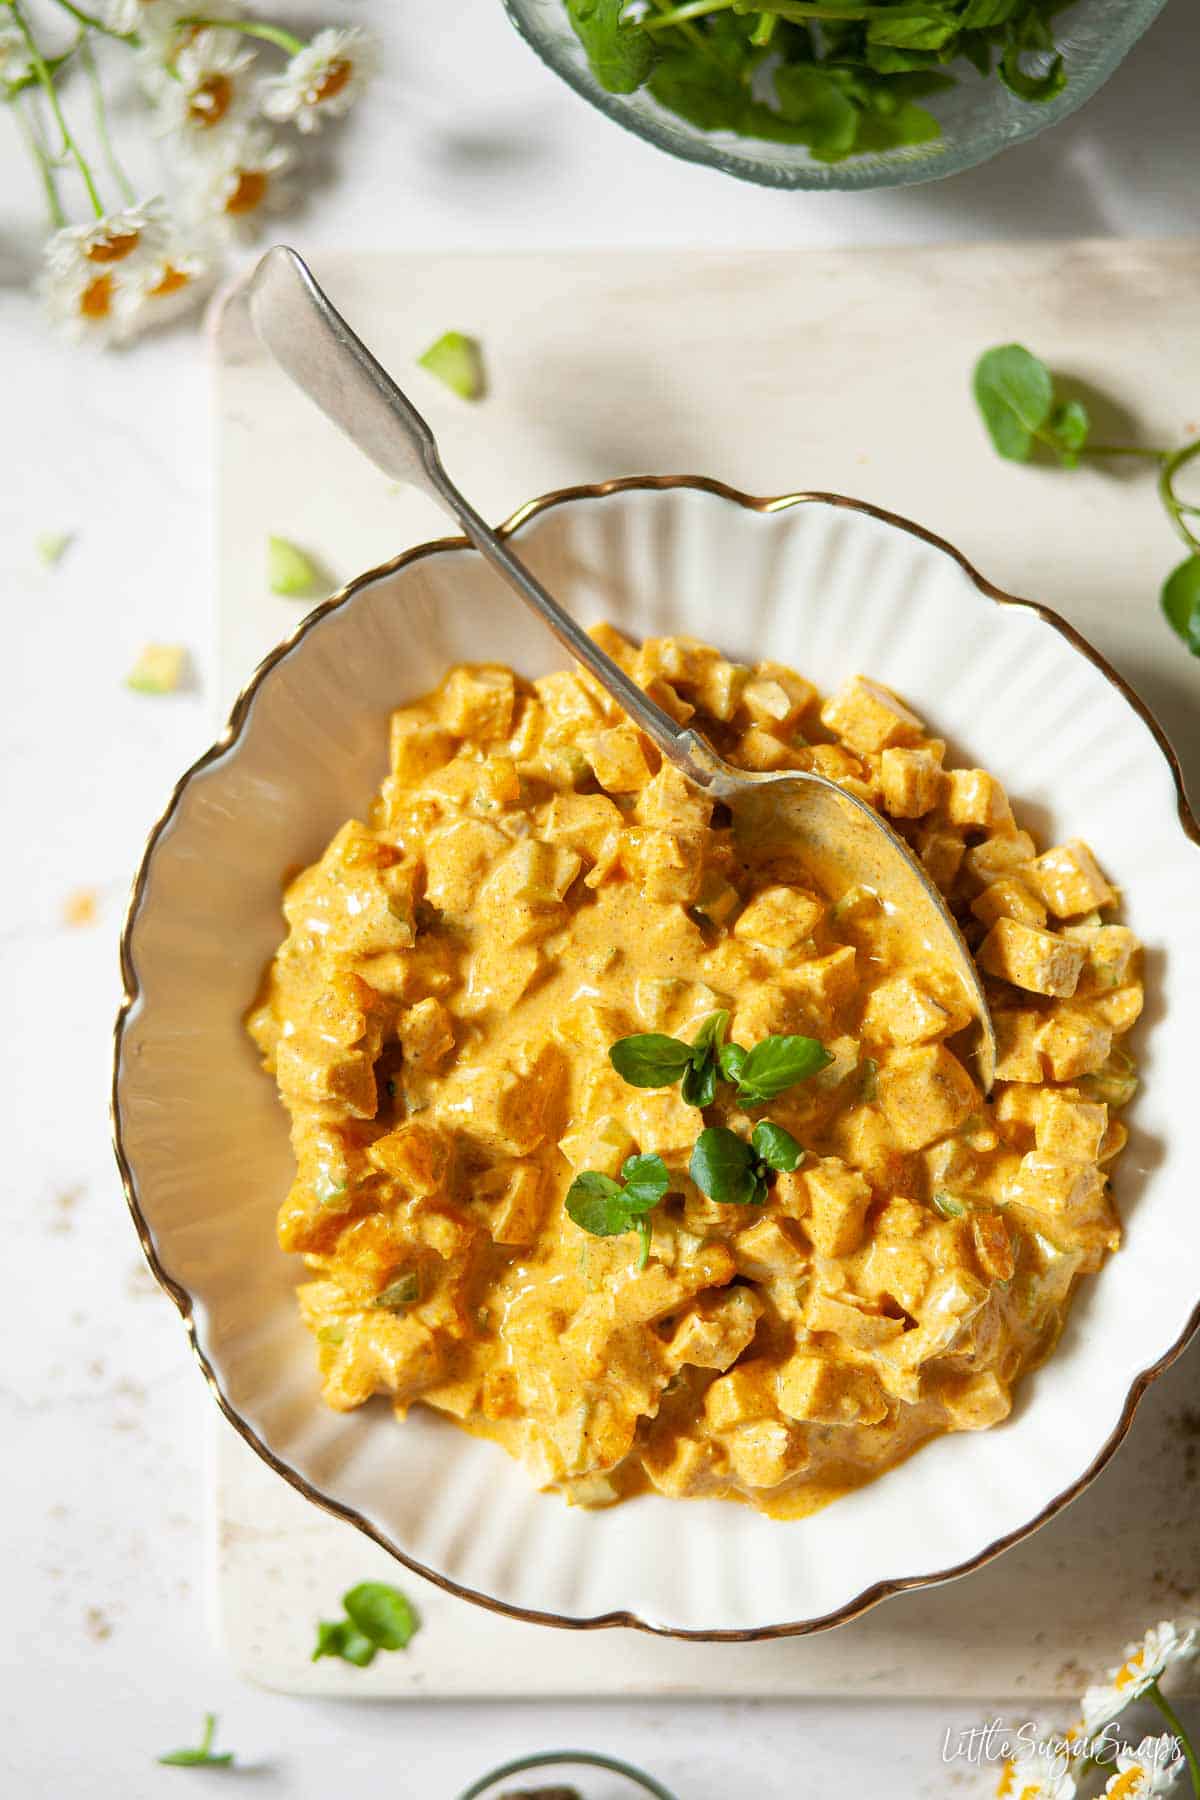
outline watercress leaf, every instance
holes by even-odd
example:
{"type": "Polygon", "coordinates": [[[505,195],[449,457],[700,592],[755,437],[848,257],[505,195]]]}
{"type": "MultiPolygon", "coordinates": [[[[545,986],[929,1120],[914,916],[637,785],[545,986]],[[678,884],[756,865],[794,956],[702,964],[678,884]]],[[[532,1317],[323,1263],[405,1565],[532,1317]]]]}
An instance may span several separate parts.
{"type": "Polygon", "coordinates": [[[721,1073],[726,1080],[735,1083],[740,1079],[748,1054],[745,1048],[735,1043],[727,1043],[721,1047],[719,1059],[721,1073]]]}
{"type": "Polygon", "coordinates": [[[960,29],[969,30],[991,28],[1005,24],[1018,10],[1025,0],[967,0],[967,4],[959,19],[960,29]]]}
{"type": "Polygon", "coordinates": [[[1011,344],[987,350],[976,363],[973,375],[973,393],[997,453],[1010,460],[1027,461],[1032,452],[1036,434],[1044,427],[1054,405],[1053,379],[1047,366],[1020,344],[1011,344]]]}
{"type": "Polygon", "coordinates": [[[761,1120],[755,1125],[751,1139],[751,1146],[760,1159],[777,1172],[791,1173],[798,1167],[805,1154],[803,1148],[785,1128],[767,1120],[761,1120]]]}
{"type": "Polygon", "coordinates": [[[860,152],[879,152],[899,146],[931,142],[941,137],[941,128],[936,118],[927,109],[907,100],[885,112],[878,108],[870,108],[861,115],[856,149],[860,152]]]}
{"type": "Polygon", "coordinates": [[[960,28],[960,21],[956,15],[932,9],[926,14],[899,14],[894,19],[880,18],[872,20],[867,33],[869,43],[922,50],[938,50],[950,43],[960,28]]]}
{"type": "Polygon", "coordinates": [[[609,1177],[597,1171],[582,1171],[573,1181],[565,1197],[565,1209],[574,1223],[592,1235],[603,1236],[619,1235],[630,1228],[630,1216],[621,1185],[609,1177]]]}
{"type": "Polygon", "coordinates": [[[233,1752],[214,1753],[212,1749],[216,1728],[216,1715],[209,1713],[205,1715],[200,1744],[193,1748],[185,1748],[160,1755],[157,1759],[159,1765],[189,1767],[199,1766],[214,1767],[230,1767],[235,1761],[233,1752]]]}
{"type": "Polygon", "coordinates": [[[817,1073],[833,1061],[832,1055],[815,1039],[797,1035],[772,1035],[762,1040],[750,1050],[741,1068],[738,1083],[738,1097],[744,1104],[755,1105],[767,1102],[797,1083],[817,1073]]]}
{"type": "Polygon", "coordinates": [[[749,1144],[725,1127],[710,1127],[701,1133],[693,1150],[689,1167],[691,1178],[707,1197],[724,1204],[752,1204],[759,1186],[754,1167],[754,1154],[749,1144]]]}
{"type": "Polygon", "coordinates": [[[699,1061],[710,1052],[717,1053],[724,1042],[730,1016],[728,1009],[721,1009],[707,1016],[701,1023],[692,1041],[693,1061],[699,1061]]]}
{"type": "Polygon", "coordinates": [[[416,1611],[404,1594],[389,1584],[378,1582],[362,1582],[344,1594],[343,1603],[350,1623],[377,1648],[392,1651],[404,1649],[418,1630],[420,1622],[416,1611]]]}
{"type": "Polygon", "coordinates": [[[714,1053],[702,1055],[700,1060],[691,1062],[684,1074],[681,1086],[681,1094],[685,1103],[700,1108],[711,1105],[715,1099],[718,1075],[718,1066],[714,1053]]]}
{"type": "Polygon", "coordinates": [[[854,150],[859,124],[859,110],[831,76],[819,67],[809,64],[784,65],[776,70],[774,84],[780,115],[806,132],[805,142],[824,159],[839,159],[854,150]]]}
{"type": "Polygon", "coordinates": [[[1000,79],[1017,97],[1030,103],[1046,103],[1063,91],[1067,84],[1067,74],[1062,54],[1056,54],[1041,73],[1027,72],[1021,65],[1021,49],[1015,44],[1006,49],[999,66],[1000,79]]]}
{"type": "Polygon", "coordinates": [[[661,1157],[655,1154],[638,1154],[627,1159],[621,1171],[625,1184],[622,1196],[627,1212],[635,1215],[648,1211],[662,1199],[670,1185],[670,1174],[661,1157]]]}
{"type": "Polygon", "coordinates": [[[1194,553],[1177,566],[1168,578],[1162,590],[1161,605],[1168,622],[1193,656],[1200,656],[1200,553],[1194,553]]]}
{"type": "Polygon", "coordinates": [[[1075,467],[1078,463],[1078,453],[1086,443],[1091,424],[1090,417],[1084,404],[1076,398],[1056,403],[1051,414],[1047,429],[1054,440],[1064,466],[1075,467]]]}
{"type": "Polygon", "coordinates": [[[359,1667],[366,1667],[372,1662],[376,1653],[376,1646],[347,1619],[336,1621],[322,1621],[318,1623],[316,1645],[310,1659],[314,1662],[326,1656],[333,1656],[359,1667]]]}
{"type": "Polygon", "coordinates": [[[646,82],[657,61],[657,49],[651,36],[638,25],[622,20],[628,0],[566,0],[566,8],[571,24],[587,55],[590,66],[601,86],[611,93],[632,93],[646,82]]]}
{"type": "Polygon", "coordinates": [[[416,1271],[408,1271],[389,1282],[371,1302],[373,1308],[385,1310],[393,1310],[410,1306],[420,1299],[420,1277],[416,1271]]]}
{"type": "Polygon", "coordinates": [[[692,1062],[692,1048],[678,1039],[657,1033],[631,1035],[619,1040],[610,1047],[609,1058],[618,1074],[630,1085],[643,1088],[657,1088],[671,1085],[678,1081],[692,1062]]]}

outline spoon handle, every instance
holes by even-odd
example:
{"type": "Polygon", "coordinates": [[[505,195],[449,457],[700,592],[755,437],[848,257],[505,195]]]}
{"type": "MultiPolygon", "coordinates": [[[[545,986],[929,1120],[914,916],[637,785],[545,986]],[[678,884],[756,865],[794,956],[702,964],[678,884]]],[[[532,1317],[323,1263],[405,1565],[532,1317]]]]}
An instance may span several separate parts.
{"type": "Polygon", "coordinates": [[[257,334],[280,366],[341,431],[389,477],[422,491],[454,519],[471,542],[671,762],[702,789],[714,785],[723,771],[722,761],[695,733],[681,729],[577,624],[504,541],[483,520],[446,474],[431,427],[331,304],[298,253],[281,244],[270,249],[259,262],[249,286],[250,314],[257,334]]]}

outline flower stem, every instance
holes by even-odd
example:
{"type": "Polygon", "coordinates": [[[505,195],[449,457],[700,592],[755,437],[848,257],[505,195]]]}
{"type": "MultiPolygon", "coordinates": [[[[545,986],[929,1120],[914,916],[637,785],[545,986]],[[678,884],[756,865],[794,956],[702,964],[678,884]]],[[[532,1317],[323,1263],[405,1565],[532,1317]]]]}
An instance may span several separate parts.
{"type": "Polygon", "coordinates": [[[1138,446],[1086,444],[1081,447],[1080,454],[1107,457],[1121,457],[1125,456],[1153,460],[1161,460],[1170,454],[1167,450],[1160,448],[1138,446]]]}
{"type": "MultiPolygon", "coordinates": [[[[1159,495],[1176,531],[1193,554],[1200,554],[1200,539],[1185,521],[1184,512],[1195,515],[1196,508],[1178,499],[1174,490],[1174,478],[1189,462],[1200,455],[1200,437],[1194,441],[1164,458],[1159,478],[1159,495]]],[[[1200,1800],[1200,1785],[1196,1793],[1200,1800]]]]}
{"type": "Polygon", "coordinates": [[[106,101],[90,43],[85,38],[81,47],[80,55],[92,95],[96,133],[110,174],[122,193],[126,202],[131,205],[135,198],[135,191],[117,156],[111,139],[106,101]]]}
{"type": "Polygon", "coordinates": [[[63,228],[67,222],[58,192],[50,159],[31,120],[27,117],[23,105],[18,101],[13,104],[12,110],[17,122],[18,128],[26,143],[41,179],[52,226],[57,230],[63,228]]]}
{"type": "MultiPolygon", "coordinates": [[[[1182,1747],[1188,1766],[1195,1800],[1200,1800],[1200,1765],[1186,1730],[1171,1704],[1162,1693],[1156,1680],[1150,1684],[1145,1693],[1159,1709],[1182,1747]]],[[[1198,443],[1178,455],[1188,455],[1200,450],[1200,441],[1198,443]]]]}
{"type": "Polygon", "coordinates": [[[60,105],[53,76],[47,65],[17,0],[5,0],[14,21],[25,42],[39,83],[46,94],[49,107],[61,134],[63,151],[71,156],[83,182],[96,217],[103,218],[104,208],[88,165],[71,133],[60,105]]]}
{"type": "Polygon", "coordinates": [[[132,47],[137,47],[140,41],[136,32],[125,34],[114,31],[99,18],[75,4],[73,0],[54,0],[57,4],[78,22],[88,28],[132,47]]]}
{"type": "Polygon", "coordinates": [[[277,46],[294,56],[305,48],[305,41],[282,27],[247,19],[188,17],[180,21],[181,27],[198,28],[214,28],[236,31],[248,36],[257,38],[277,46]]]}

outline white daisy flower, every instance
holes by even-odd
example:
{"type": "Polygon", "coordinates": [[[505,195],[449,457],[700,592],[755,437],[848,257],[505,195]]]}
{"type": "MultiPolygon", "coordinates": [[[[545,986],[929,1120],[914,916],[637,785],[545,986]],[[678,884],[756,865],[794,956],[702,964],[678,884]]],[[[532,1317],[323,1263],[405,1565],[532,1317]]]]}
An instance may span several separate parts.
{"type": "Polygon", "coordinates": [[[170,218],[162,198],[154,197],[144,202],[102,216],[83,225],[65,227],[57,231],[46,244],[45,258],[49,268],[59,271],[96,272],[122,265],[124,270],[147,258],[152,258],[164,252],[173,233],[170,218]]]}
{"type": "Polygon", "coordinates": [[[1121,1749],[1116,1755],[1116,1771],[1106,1785],[1105,1794],[1111,1800],[1147,1800],[1166,1793],[1173,1787],[1184,1766],[1184,1758],[1177,1739],[1167,1733],[1157,1737],[1147,1736],[1135,1750],[1121,1749]]]}
{"type": "Polygon", "coordinates": [[[25,81],[31,75],[33,67],[27,44],[22,34],[15,26],[3,25],[0,29],[0,87],[25,81]]]}
{"type": "Polygon", "coordinates": [[[1083,1697],[1082,1712],[1084,1727],[1090,1734],[1114,1719],[1129,1705],[1138,1698],[1175,1662],[1189,1659],[1196,1653],[1197,1635],[1194,1627],[1181,1633],[1173,1621],[1164,1621],[1149,1630],[1140,1644],[1127,1644],[1121,1665],[1109,1671],[1107,1681],[1090,1686],[1083,1697]]]}
{"type": "Polygon", "coordinates": [[[142,264],[131,281],[122,285],[116,301],[119,313],[131,316],[137,328],[151,328],[169,321],[196,304],[209,284],[210,268],[207,260],[198,250],[174,241],[163,255],[142,264]]]}
{"type": "Polygon", "coordinates": [[[137,30],[144,9],[143,0],[104,0],[98,11],[98,16],[106,30],[126,37],[137,30]]]}
{"type": "Polygon", "coordinates": [[[203,28],[188,37],[170,63],[173,72],[157,89],[160,128],[188,150],[206,152],[245,117],[252,97],[247,73],[256,57],[238,34],[227,30],[203,28]]]}
{"type": "Polygon", "coordinates": [[[1068,1752],[1049,1741],[1035,1746],[1027,1753],[1023,1752],[1003,1765],[996,1793],[1006,1800],[1075,1800],[1077,1789],[1068,1752]]]}
{"type": "Polygon", "coordinates": [[[294,190],[281,177],[295,160],[293,151],[276,141],[266,129],[260,127],[241,130],[220,146],[219,152],[199,168],[191,193],[191,205],[199,217],[240,235],[254,231],[265,215],[283,209],[293,200],[294,190]]]}
{"type": "Polygon", "coordinates": [[[282,74],[263,80],[259,87],[262,112],[276,122],[295,124],[302,132],[316,132],[327,118],[344,116],[378,64],[374,40],[358,27],[343,29],[331,28],[323,30],[291,58],[282,74]]]}
{"type": "Polygon", "coordinates": [[[46,263],[39,284],[42,300],[53,323],[67,336],[76,341],[104,345],[124,341],[136,327],[135,316],[121,300],[123,285],[120,274],[109,268],[96,267],[80,261],[75,263],[56,266],[46,263]]]}
{"type": "Polygon", "coordinates": [[[163,82],[173,79],[168,71],[183,48],[198,36],[204,28],[186,23],[201,10],[206,19],[223,19],[233,11],[229,0],[206,0],[202,8],[198,8],[194,0],[107,0],[113,17],[128,17],[140,41],[138,59],[144,82],[159,92],[163,82]]]}

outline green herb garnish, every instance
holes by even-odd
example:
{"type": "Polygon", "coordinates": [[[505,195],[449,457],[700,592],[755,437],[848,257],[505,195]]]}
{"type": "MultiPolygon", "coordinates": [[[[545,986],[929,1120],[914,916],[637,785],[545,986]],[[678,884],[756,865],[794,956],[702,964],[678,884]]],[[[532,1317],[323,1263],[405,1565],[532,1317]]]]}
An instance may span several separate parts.
{"type": "Polygon", "coordinates": [[[593,1235],[604,1237],[621,1235],[636,1229],[640,1240],[639,1268],[645,1267],[649,1252],[651,1233],[647,1215],[669,1190],[670,1174],[662,1158],[656,1155],[635,1155],[625,1160],[619,1181],[598,1171],[583,1171],[573,1180],[565,1198],[565,1210],[576,1225],[593,1235]]]}
{"type": "Polygon", "coordinates": [[[436,340],[418,359],[418,364],[466,401],[479,401],[486,391],[486,379],[481,348],[478,341],[458,331],[448,331],[436,340]]]}
{"type": "Polygon", "coordinates": [[[158,1764],[168,1766],[191,1767],[231,1767],[235,1760],[233,1752],[215,1753],[212,1749],[218,1719],[215,1714],[207,1713],[204,1717],[204,1723],[200,1744],[193,1748],[183,1748],[157,1757],[158,1764]]]}
{"type": "Polygon", "coordinates": [[[682,1097],[690,1104],[703,1108],[714,1101],[719,1077],[736,1086],[738,1100],[745,1105],[761,1105],[827,1066],[833,1057],[817,1040],[801,1036],[770,1035],[750,1050],[724,1040],[729,1014],[720,1010],[702,1023],[691,1045],[662,1034],[636,1034],[617,1041],[609,1050],[610,1062],[626,1082],[640,1088],[661,1088],[682,1080],[682,1097]]]}
{"type": "Polygon", "coordinates": [[[317,1641],[310,1660],[314,1662],[326,1656],[333,1656],[360,1668],[372,1663],[377,1650],[395,1651],[405,1649],[420,1627],[420,1619],[414,1607],[400,1591],[388,1584],[364,1581],[346,1592],[342,1599],[346,1617],[337,1621],[319,1621],[317,1628],[317,1641]]]}
{"type": "Polygon", "coordinates": [[[793,1172],[804,1156],[802,1148],[785,1129],[768,1121],[759,1121],[749,1143],[725,1127],[711,1127],[702,1132],[692,1153],[689,1170],[692,1180],[710,1198],[722,1204],[759,1205],[766,1201],[770,1172],[793,1172]]]}
{"type": "Polygon", "coordinates": [[[960,57],[986,78],[993,74],[1024,101],[1045,103],[1067,85],[1063,59],[1056,49],[1051,20],[1064,0],[865,0],[752,0],[654,0],[635,21],[623,0],[563,0],[598,83],[609,93],[629,94],[644,86],[659,104],[701,129],[808,147],[817,162],[837,163],[849,156],[929,143],[942,135],[937,119],[920,101],[956,84],[945,68],[960,57]]]}
{"type": "Polygon", "coordinates": [[[371,1306],[376,1309],[397,1310],[410,1306],[420,1299],[421,1288],[419,1274],[415,1271],[409,1271],[389,1282],[371,1302],[371,1306]]]}
{"type": "Polygon", "coordinates": [[[319,572],[314,562],[296,545],[283,537],[269,536],[267,540],[267,564],[268,584],[271,592],[284,598],[300,598],[310,596],[320,585],[319,572]]]}
{"type": "Polygon", "coordinates": [[[1181,498],[1175,485],[1183,469],[1200,454],[1200,437],[1177,448],[1090,442],[1091,418],[1080,399],[1059,395],[1051,369],[1023,346],[1010,344],[986,351],[974,367],[973,391],[995,450],[1009,461],[1029,462],[1039,447],[1053,455],[1063,468],[1077,468],[1082,458],[1136,458],[1156,465],[1158,496],[1172,526],[1189,553],[1164,581],[1159,602],[1169,625],[1191,653],[1200,657],[1200,532],[1193,522],[1200,517],[1200,505],[1181,498]]]}

